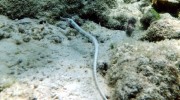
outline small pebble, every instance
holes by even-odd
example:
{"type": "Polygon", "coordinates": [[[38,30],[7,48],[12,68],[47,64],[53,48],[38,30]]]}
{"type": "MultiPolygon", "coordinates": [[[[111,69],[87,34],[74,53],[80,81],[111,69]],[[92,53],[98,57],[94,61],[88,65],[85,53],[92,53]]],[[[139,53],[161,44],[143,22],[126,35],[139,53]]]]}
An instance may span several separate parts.
{"type": "Polygon", "coordinates": [[[40,78],[39,81],[43,81],[43,78],[40,78]]]}
{"type": "Polygon", "coordinates": [[[52,63],[54,61],[51,60],[47,60],[47,63],[52,63]]]}
{"type": "Polygon", "coordinates": [[[21,33],[25,33],[25,30],[22,28],[18,28],[18,31],[21,33]]]}
{"type": "Polygon", "coordinates": [[[32,98],[32,100],[37,100],[37,98],[32,98]]]}
{"type": "Polygon", "coordinates": [[[56,43],[54,44],[61,43],[62,42],[62,38],[59,36],[52,36],[50,39],[52,43],[56,43]]]}
{"type": "Polygon", "coordinates": [[[14,72],[13,71],[8,74],[13,75],[16,73],[14,72]]]}
{"type": "Polygon", "coordinates": [[[22,44],[22,41],[18,40],[15,40],[15,43],[18,45],[22,44]]]}
{"type": "Polygon", "coordinates": [[[65,21],[61,21],[57,23],[56,26],[62,28],[62,29],[66,29],[68,25],[69,24],[65,21]]]}
{"type": "Polygon", "coordinates": [[[23,60],[22,59],[18,59],[17,64],[19,64],[23,62],[23,60]]]}
{"type": "Polygon", "coordinates": [[[28,42],[32,39],[28,36],[25,36],[23,39],[24,42],[28,42]]]}

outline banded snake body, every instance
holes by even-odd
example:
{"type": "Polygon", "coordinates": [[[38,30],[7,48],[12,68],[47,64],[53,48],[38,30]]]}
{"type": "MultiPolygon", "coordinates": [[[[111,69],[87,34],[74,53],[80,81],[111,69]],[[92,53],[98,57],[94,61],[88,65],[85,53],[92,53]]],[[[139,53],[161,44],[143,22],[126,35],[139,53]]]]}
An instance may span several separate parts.
{"type": "Polygon", "coordinates": [[[91,40],[95,47],[94,57],[93,66],[93,75],[95,82],[95,84],[99,92],[103,99],[103,100],[107,100],[106,96],[105,95],[101,90],[98,84],[97,79],[98,81],[97,76],[97,70],[96,72],[97,66],[98,52],[98,47],[99,47],[97,39],[93,36],[84,30],[78,25],[77,26],[76,22],[73,21],[75,20],[68,18],[62,18],[60,19],[65,20],[75,28],[73,29],[75,29],[80,33],[85,36],[90,40],[91,40]]]}

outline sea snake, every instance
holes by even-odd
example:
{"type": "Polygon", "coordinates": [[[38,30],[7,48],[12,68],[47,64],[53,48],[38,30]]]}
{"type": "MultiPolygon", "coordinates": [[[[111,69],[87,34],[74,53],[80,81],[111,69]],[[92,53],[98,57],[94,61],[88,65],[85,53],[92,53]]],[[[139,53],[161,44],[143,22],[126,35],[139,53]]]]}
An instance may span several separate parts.
{"type": "Polygon", "coordinates": [[[70,24],[79,32],[90,39],[93,43],[95,47],[94,57],[93,66],[93,75],[95,82],[95,84],[99,92],[103,99],[103,100],[107,100],[106,96],[105,95],[101,90],[98,84],[97,79],[97,75],[96,71],[97,65],[98,51],[98,47],[99,47],[97,39],[93,36],[84,30],[78,25],[77,26],[76,22],[73,21],[75,20],[68,18],[62,18],[60,19],[65,20],[70,24]]]}

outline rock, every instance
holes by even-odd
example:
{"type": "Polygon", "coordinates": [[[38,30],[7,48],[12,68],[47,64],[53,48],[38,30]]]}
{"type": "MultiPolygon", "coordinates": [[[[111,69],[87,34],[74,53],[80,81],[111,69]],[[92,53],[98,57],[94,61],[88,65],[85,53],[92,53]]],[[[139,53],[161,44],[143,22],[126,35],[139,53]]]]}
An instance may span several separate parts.
{"type": "Polygon", "coordinates": [[[20,24],[25,25],[33,23],[32,19],[28,18],[24,18],[16,21],[18,22],[16,23],[20,24]]]}
{"type": "Polygon", "coordinates": [[[33,0],[23,1],[25,0],[12,0],[14,1],[10,0],[5,0],[7,1],[0,1],[1,10],[1,14],[6,15],[13,19],[19,19],[25,17],[34,17],[35,15],[40,9],[38,9],[37,4],[37,2],[33,0]]]}
{"type": "Polygon", "coordinates": [[[126,27],[126,32],[127,36],[131,36],[134,30],[135,30],[135,26],[136,22],[137,22],[135,18],[132,18],[128,20],[128,23],[126,27]]]}
{"type": "Polygon", "coordinates": [[[4,23],[0,22],[0,28],[4,27],[5,26],[4,23]]]}
{"type": "Polygon", "coordinates": [[[176,64],[175,64],[179,71],[180,71],[180,61],[177,61],[176,64]]]}
{"type": "Polygon", "coordinates": [[[65,21],[60,21],[56,23],[56,26],[61,28],[65,30],[68,26],[68,23],[65,21]]]}
{"type": "Polygon", "coordinates": [[[4,33],[0,32],[0,40],[4,38],[4,33]]]}
{"type": "Polygon", "coordinates": [[[115,91],[113,93],[112,100],[175,100],[180,97],[179,96],[179,87],[180,83],[179,76],[180,78],[179,67],[178,69],[179,65],[178,59],[174,60],[167,59],[166,55],[175,54],[176,54],[177,58],[180,57],[179,49],[176,47],[180,46],[180,41],[178,40],[173,40],[169,41],[168,40],[164,41],[155,43],[150,43],[140,42],[129,44],[121,44],[117,45],[117,48],[113,49],[114,51],[112,55],[110,67],[108,67],[107,74],[109,85],[111,85],[115,91]],[[116,62],[113,61],[116,60],[116,62]]]}
{"type": "Polygon", "coordinates": [[[178,17],[178,13],[180,12],[180,1],[178,0],[152,0],[152,4],[154,4],[152,6],[159,12],[167,12],[173,15],[174,16],[178,17]]]}
{"type": "Polygon", "coordinates": [[[130,100],[135,97],[136,97],[137,94],[142,90],[142,86],[139,84],[141,83],[136,80],[133,80],[133,78],[130,78],[122,81],[125,81],[123,82],[118,81],[117,84],[119,84],[119,86],[117,86],[116,93],[115,92],[115,97],[118,97],[113,100],[130,100]],[[130,80],[131,80],[131,82],[127,82],[130,80]]]}
{"type": "Polygon", "coordinates": [[[6,38],[10,38],[11,36],[11,34],[7,32],[1,31],[0,32],[0,40],[6,38]]]}
{"type": "MultiPolygon", "coordinates": [[[[0,1],[0,4],[1,14],[6,15],[10,18],[13,19],[21,19],[26,17],[35,18],[40,18],[44,17],[48,23],[54,23],[61,18],[58,17],[67,17],[71,18],[72,16],[77,15],[81,17],[81,18],[90,19],[94,21],[97,21],[97,23],[103,23],[106,17],[103,16],[108,16],[108,10],[111,8],[115,7],[116,3],[117,4],[116,0],[94,0],[96,1],[88,0],[56,0],[52,1],[46,0],[41,0],[37,1],[31,0],[26,1],[22,0],[2,0],[4,1],[0,1]],[[23,7],[23,11],[22,9],[23,7]]],[[[22,24],[27,24],[23,22],[22,24]]],[[[103,24],[105,25],[107,22],[103,24]]]]}
{"type": "Polygon", "coordinates": [[[18,30],[20,33],[25,33],[25,30],[24,29],[19,27],[18,30]]]}
{"type": "Polygon", "coordinates": [[[143,16],[140,20],[141,23],[144,29],[147,29],[153,21],[155,21],[159,19],[160,19],[160,15],[153,9],[149,9],[143,16]]]}
{"type": "MultiPolygon", "coordinates": [[[[142,12],[140,10],[140,5],[138,3],[140,2],[126,3],[122,2],[118,2],[118,4],[117,8],[113,9],[110,10],[110,14],[108,16],[111,18],[107,18],[108,20],[105,26],[112,29],[121,30],[128,30],[128,33],[131,33],[132,30],[130,29],[133,29],[128,27],[129,24],[130,26],[129,21],[133,19],[136,20],[139,20],[140,16],[142,16],[142,12]]],[[[133,23],[132,26],[135,26],[133,25],[137,23],[136,22],[136,21],[134,22],[136,23],[133,23]]],[[[131,2],[129,0],[127,1],[131,2]]]]}
{"type": "Polygon", "coordinates": [[[62,42],[62,38],[60,36],[54,35],[49,38],[48,39],[52,41],[50,42],[57,44],[57,43],[61,43],[62,42]]]}
{"type": "Polygon", "coordinates": [[[15,78],[14,78],[7,76],[1,75],[1,76],[0,80],[1,78],[0,85],[0,92],[7,88],[8,88],[15,83],[15,78]]]}
{"type": "Polygon", "coordinates": [[[133,3],[138,1],[136,0],[123,0],[125,4],[126,3],[133,3]]]}
{"type": "Polygon", "coordinates": [[[28,42],[32,39],[28,36],[24,36],[23,39],[24,42],[28,42]]]}
{"type": "Polygon", "coordinates": [[[180,20],[170,17],[166,17],[168,18],[164,18],[154,22],[151,24],[146,33],[145,36],[142,37],[141,40],[146,40],[151,42],[160,41],[166,39],[180,39],[180,20]]]}
{"type": "Polygon", "coordinates": [[[104,77],[106,74],[109,66],[107,62],[99,62],[98,65],[97,71],[100,72],[104,77]]]}
{"type": "Polygon", "coordinates": [[[35,27],[34,27],[30,30],[32,30],[32,38],[35,40],[40,40],[44,38],[45,34],[43,34],[44,26],[42,25],[43,26],[39,25],[35,27]]]}

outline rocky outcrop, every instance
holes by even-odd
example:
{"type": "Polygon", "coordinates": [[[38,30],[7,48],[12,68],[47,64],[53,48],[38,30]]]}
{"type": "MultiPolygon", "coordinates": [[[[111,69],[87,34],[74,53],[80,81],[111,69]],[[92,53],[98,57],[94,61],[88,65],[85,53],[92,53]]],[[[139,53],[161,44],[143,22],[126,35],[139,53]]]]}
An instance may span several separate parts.
{"type": "Polygon", "coordinates": [[[116,0],[93,0],[95,1],[89,0],[52,0],[54,1],[46,0],[37,0],[39,1],[33,0],[1,0],[0,3],[0,14],[5,15],[12,19],[22,19],[25,17],[36,18],[46,20],[50,23],[55,23],[53,22],[60,19],[60,15],[62,17],[72,17],[76,15],[81,17],[81,18],[93,20],[93,21],[104,24],[107,23],[109,17],[107,17],[109,9],[115,6],[116,2],[116,0]]]}
{"type": "Polygon", "coordinates": [[[174,40],[170,41],[166,40],[161,42],[155,43],[137,42],[129,43],[118,45],[115,49],[113,53],[110,69],[108,69],[108,73],[109,83],[113,88],[114,89],[113,93],[112,100],[178,100],[179,98],[180,73],[178,67],[179,69],[179,63],[176,62],[180,60],[180,54],[178,50],[180,50],[179,45],[180,47],[180,41],[174,40]]]}
{"type": "Polygon", "coordinates": [[[160,17],[159,13],[158,13],[153,9],[149,9],[143,16],[140,20],[141,23],[143,28],[146,29],[150,26],[151,23],[159,19],[160,19],[160,17]]]}
{"type": "MultiPolygon", "coordinates": [[[[71,17],[78,16],[79,18],[91,20],[106,27],[111,29],[122,30],[126,30],[127,28],[128,21],[132,19],[136,19],[137,20],[141,15],[140,6],[145,4],[143,2],[139,1],[131,0],[133,1],[113,0],[72,0],[52,0],[54,1],[46,0],[37,0],[39,1],[31,0],[1,0],[0,3],[0,14],[5,15],[11,18],[12,19],[21,19],[25,17],[36,18],[45,20],[49,22],[50,23],[55,23],[55,21],[59,20],[61,15],[61,17],[71,17]]],[[[130,28],[130,32],[131,30],[133,28],[130,28]]],[[[133,26],[135,25],[130,25],[133,26]]]]}
{"type": "Polygon", "coordinates": [[[145,36],[142,37],[141,40],[146,40],[151,42],[160,41],[166,39],[180,39],[180,21],[177,19],[171,17],[171,16],[167,16],[169,17],[166,17],[152,23],[146,32],[145,36]]]}
{"type": "Polygon", "coordinates": [[[152,5],[157,11],[162,12],[167,12],[171,14],[172,14],[172,15],[177,17],[179,12],[180,12],[180,0],[152,0],[153,5],[152,5]]]}

